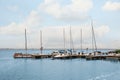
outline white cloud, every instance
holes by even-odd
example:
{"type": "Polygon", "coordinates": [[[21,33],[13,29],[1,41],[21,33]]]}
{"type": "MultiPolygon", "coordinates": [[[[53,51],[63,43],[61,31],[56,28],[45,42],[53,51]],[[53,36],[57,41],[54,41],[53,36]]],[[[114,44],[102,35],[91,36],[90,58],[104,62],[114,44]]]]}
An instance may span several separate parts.
{"type": "Polygon", "coordinates": [[[16,22],[12,22],[12,23],[6,26],[0,27],[0,34],[9,34],[10,36],[10,34],[14,35],[15,34],[19,34],[23,32],[23,30],[22,32],[23,26],[25,29],[25,26],[20,25],[15,23],[16,22]]]}
{"type": "MultiPolygon", "coordinates": [[[[13,22],[5,26],[0,26],[0,35],[3,36],[4,36],[1,40],[1,47],[4,48],[2,47],[17,48],[24,48],[24,29],[27,28],[28,40],[29,43],[30,41],[30,44],[28,44],[28,48],[31,48],[31,45],[33,49],[33,45],[36,49],[36,45],[32,43],[35,41],[34,38],[35,34],[38,29],[39,28],[35,28],[38,27],[40,25],[42,20],[40,19],[42,19],[40,15],[39,16],[39,12],[35,11],[31,11],[27,17],[25,18],[23,22],[21,22],[17,23],[13,22]],[[8,40],[7,37],[7,36],[9,36],[8,40]],[[10,42],[11,41],[13,42],[10,42]],[[11,45],[13,46],[10,46],[11,45]]],[[[35,39],[37,38],[39,37],[35,37],[35,39]]]]}
{"type": "Polygon", "coordinates": [[[73,20],[77,19],[86,18],[87,15],[88,17],[88,13],[93,6],[92,0],[70,0],[72,1],[68,4],[66,4],[62,5],[62,3],[60,4],[61,3],[57,1],[59,0],[44,0],[44,2],[39,6],[40,10],[42,10],[50,15],[51,15],[58,19],[65,19],[69,20],[70,19],[75,19],[73,20]]]}
{"type": "Polygon", "coordinates": [[[5,26],[1,26],[0,29],[0,34],[7,34],[11,35],[9,34],[15,35],[19,35],[24,33],[24,30],[26,27],[29,33],[35,28],[33,27],[39,26],[41,22],[41,18],[38,12],[36,11],[31,11],[29,15],[27,16],[23,22],[19,23],[17,23],[13,22],[5,26]]]}
{"type": "Polygon", "coordinates": [[[101,25],[103,26],[97,28],[95,31],[97,34],[97,36],[101,37],[105,34],[109,32],[110,30],[109,26],[105,25],[101,25]]]}
{"type": "MultiPolygon", "coordinates": [[[[43,33],[43,46],[46,48],[63,48],[63,28],[65,28],[66,34],[65,32],[66,38],[66,46],[69,48],[70,35],[69,30],[69,26],[56,26],[52,27],[50,26],[42,27],[38,27],[43,19],[41,20],[40,12],[36,11],[31,11],[27,17],[25,18],[23,22],[17,23],[13,22],[8,25],[0,27],[0,34],[11,36],[12,35],[20,35],[24,36],[24,29],[27,28],[27,32],[33,34],[28,34],[28,44],[29,48],[39,48],[40,44],[39,43],[39,30],[42,29],[43,33]]],[[[50,15],[51,15],[58,19],[68,19],[66,20],[73,19],[73,20],[78,19],[85,18],[88,14],[90,10],[93,6],[92,0],[71,0],[71,2],[67,4],[62,5],[60,2],[56,2],[60,0],[43,0],[45,1],[41,4],[40,5],[40,9],[43,10],[50,15]]],[[[83,39],[84,41],[83,46],[84,48],[89,47],[91,47],[91,26],[88,24],[84,24],[86,25],[71,25],[72,29],[72,34],[75,48],[77,48],[81,45],[79,44],[80,40],[80,30],[82,27],[83,31],[83,39]]],[[[102,37],[110,31],[109,26],[105,25],[94,28],[96,29],[95,30],[95,35],[100,38],[102,37]]],[[[12,45],[18,48],[23,48],[24,42],[23,36],[21,39],[17,39],[16,43],[12,43],[14,44],[12,45]]],[[[103,47],[104,45],[101,43],[97,44],[103,47]]],[[[15,39],[17,38],[13,37],[15,41],[15,39]]]]}
{"type": "Polygon", "coordinates": [[[107,1],[102,8],[104,10],[111,11],[115,11],[120,10],[120,2],[115,2],[107,1]]]}
{"type": "Polygon", "coordinates": [[[24,24],[26,24],[28,26],[38,26],[42,20],[41,21],[41,17],[39,13],[40,12],[35,11],[31,11],[29,15],[28,17],[27,15],[27,19],[26,17],[24,24]]]}

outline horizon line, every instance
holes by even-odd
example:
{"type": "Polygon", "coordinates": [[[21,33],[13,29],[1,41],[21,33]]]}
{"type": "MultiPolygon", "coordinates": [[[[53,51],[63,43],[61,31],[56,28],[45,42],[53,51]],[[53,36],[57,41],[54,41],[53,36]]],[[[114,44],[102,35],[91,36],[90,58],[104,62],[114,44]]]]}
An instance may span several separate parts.
{"type": "MultiPolygon", "coordinates": [[[[110,50],[115,50],[120,48],[98,48],[97,50],[107,49],[110,50]]],[[[26,49],[24,48],[0,48],[0,50],[3,49],[26,49]]],[[[65,49],[63,48],[45,48],[42,50],[51,49],[49,50],[54,49],[65,49]]],[[[32,49],[36,49],[40,50],[40,48],[28,48],[29,50],[32,49]]],[[[82,50],[80,48],[74,48],[75,50],[79,50],[77,49],[82,50]]],[[[92,48],[88,48],[89,51],[90,50],[92,50],[92,48]]],[[[84,49],[83,50],[86,50],[87,48],[82,48],[84,49]]],[[[68,47],[67,49],[69,49],[68,47]]]]}

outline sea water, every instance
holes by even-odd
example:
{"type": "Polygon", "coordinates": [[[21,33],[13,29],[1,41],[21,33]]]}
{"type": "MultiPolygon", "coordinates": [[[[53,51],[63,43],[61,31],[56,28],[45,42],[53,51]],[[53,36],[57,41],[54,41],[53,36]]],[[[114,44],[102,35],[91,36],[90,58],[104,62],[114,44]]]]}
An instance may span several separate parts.
{"type": "MultiPolygon", "coordinates": [[[[15,59],[13,58],[13,54],[16,52],[25,52],[25,50],[11,50],[1,49],[0,52],[0,80],[120,80],[120,62],[118,61],[114,61],[98,60],[94,60],[86,61],[88,60],[78,58],[78,59],[59,60],[58,59],[52,60],[51,58],[45,59],[15,59]]],[[[28,53],[39,53],[39,50],[28,50],[28,53]]],[[[53,50],[44,50],[43,52],[46,54],[50,54],[53,50]]]]}

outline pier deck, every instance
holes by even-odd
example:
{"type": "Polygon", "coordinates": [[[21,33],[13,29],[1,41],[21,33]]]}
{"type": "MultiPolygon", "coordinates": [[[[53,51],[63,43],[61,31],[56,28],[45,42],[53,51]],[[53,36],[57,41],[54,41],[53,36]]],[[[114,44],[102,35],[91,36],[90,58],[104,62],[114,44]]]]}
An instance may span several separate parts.
{"type": "Polygon", "coordinates": [[[120,56],[114,56],[104,55],[106,56],[100,55],[95,56],[97,55],[84,55],[74,54],[65,56],[57,57],[55,58],[54,56],[56,55],[48,54],[25,54],[19,53],[15,53],[14,56],[14,58],[29,58],[38,59],[47,58],[60,59],[70,59],[79,58],[83,58],[87,60],[116,60],[120,61],[120,56]]]}
{"type": "Polygon", "coordinates": [[[27,54],[19,53],[15,53],[14,56],[14,58],[32,58],[36,59],[47,58],[51,58],[53,56],[50,54],[27,54]]]}
{"type": "Polygon", "coordinates": [[[105,56],[86,56],[86,60],[111,60],[109,59],[116,60],[120,60],[120,56],[111,56],[107,55],[105,56]]]}
{"type": "Polygon", "coordinates": [[[51,58],[53,56],[50,54],[36,54],[32,55],[32,58],[36,59],[47,58],[51,58]]]}
{"type": "Polygon", "coordinates": [[[89,55],[91,56],[86,56],[86,60],[101,60],[106,59],[107,56],[97,56],[89,55]]]}

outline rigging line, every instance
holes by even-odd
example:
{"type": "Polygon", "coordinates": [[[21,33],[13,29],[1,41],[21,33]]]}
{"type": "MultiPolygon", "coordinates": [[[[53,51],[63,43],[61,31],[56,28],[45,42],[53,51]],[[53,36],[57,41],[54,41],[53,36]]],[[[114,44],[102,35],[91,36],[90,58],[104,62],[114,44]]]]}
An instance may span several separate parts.
{"type": "Polygon", "coordinates": [[[74,46],[72,34],[71,27],[70,25],[70,38],[71,50],[72,48],[74,52],[74,46]]]}
{"type": "Polygon", "coordinates": [[[81,47],[81,54],[82,52],[82,27],[80,30],[81,36],[81,41],[80,39],[81,47]]]}
{"type": "Polygon", "coordinates": [[[25,29],[25,45],[26,55],[27,53],[27,36],[26,27],[25,29]]]}
{"type": "Polygon", "coordinates": [[[63,32],[64,42],[64,50],[66,50],[66,44],[65,33],[65,28],[63,28],[63,32]]]}
{"type": "Polygon", "coordinates": [[[93,21],[91,21],[92,31],[92,35],[93,37],[92,38],[95,45],[94,45],[96,52],[97,50],[97,48],[95,36],[93,25],[93,21]]]}
{"type": "Polygon", "coordinates": [[[42,48],[42,31],[40,29],[40,51],[42,55],[43,46],[42,48]]]}

